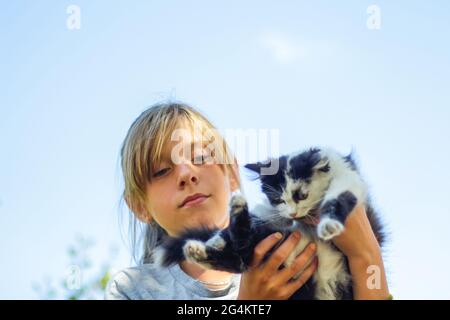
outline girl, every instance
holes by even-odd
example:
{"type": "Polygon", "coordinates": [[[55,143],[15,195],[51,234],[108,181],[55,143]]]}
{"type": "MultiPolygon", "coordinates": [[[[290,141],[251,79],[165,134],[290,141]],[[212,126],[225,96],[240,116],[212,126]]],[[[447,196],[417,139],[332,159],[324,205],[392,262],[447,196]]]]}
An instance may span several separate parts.
{"type": "MultiPolygon", "coordinates": [[[[228,204],[231,193],[240,189],[240,181],[237,163],[223,138],[218,134],[210,135],[217,132],[211,122],[193,107],[179,103],[165,103],[155,105],[142,113],[130,127],[121,149],[121,164],[125,183],[123,197],[135,218],[146,224],[143,255],[139,265],[119,272],[109,281],[105,294],[105,299],[287,299],[311,277],[317,268],[317,258],[311,259],[315,254],[315,247],[312,243],[297,257],[291,267],[278,270],[302,236],[295,232],[262,264],[263,257],[280,240],[281,235],[276,233],[261,241],[255,249],[252,266],[249,271],[240,275],[214,270],[206,270],[196,264],[185,261],[179,265],[163,269],[152,263],[152,252],[165,234],[176,236],[185,228],[202,226],[226,228],[229,222],[228,204]],[[212,153],[205,152],[212,141],[216,147],[212,153]],[[302,275],[292,282],[292,277],[304,268],[302,275]]],[[[389,297],[381,254],[363,207],[356,207],[347,219],[345,232],[333,242],[348,258],[354,284],[354,296],[358,299],[384,299],[389,297]],[[379,279],[377,286],[368,286],[368,268],[374,265],[378,267],[379,279]]]]}

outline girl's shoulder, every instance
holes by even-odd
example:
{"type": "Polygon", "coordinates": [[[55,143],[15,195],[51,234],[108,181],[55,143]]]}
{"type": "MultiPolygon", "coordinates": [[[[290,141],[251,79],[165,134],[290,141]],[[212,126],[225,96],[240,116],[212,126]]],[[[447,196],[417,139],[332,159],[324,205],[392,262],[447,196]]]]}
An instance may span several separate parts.
{"type": "Polygon", "coordinates": [[[127,300],[154,299],[154,295],[158,292],[162,292],[166,291],[166,283],[171,281],[172,276],[169,269],[160,267],[153,264],[145,264],[127,268],[119,271],[112,275],[106,287],[104,298],[108,300],[114,299],[127,300]]]}
{"type": "Polygon", "coordinates": [[[109,281],[107,285],[104,297],[107,300],[187,300],[210,299],[227,299],[236,300],[239,285],[240,275],[234,275],[230,286],[222,290],[211,290],[206,288],[199,282],[188,275],[177,265],[166,268],[160,267],[154,264],[144,264],[137,266],[124,269],[114,274],[109,281]]]}

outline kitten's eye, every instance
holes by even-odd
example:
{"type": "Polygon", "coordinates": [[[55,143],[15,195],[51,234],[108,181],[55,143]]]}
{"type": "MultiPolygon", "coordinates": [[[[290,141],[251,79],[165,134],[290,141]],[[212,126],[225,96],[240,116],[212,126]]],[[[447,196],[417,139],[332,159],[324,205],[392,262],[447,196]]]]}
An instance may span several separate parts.
{"type": "Polygon", "coordinates": [[[309,184],[310,182],[311,184],[311,179],[309,178],[304,180],[306,181],[305,182],[309,184]]]}
{"type": "Polygon", "coordinates": [[[158,171],[154,174],[153,175],[154,178],[160,177],[164,175],[168,170],[170,170],[169,168],[165,168],[163,169],[158,171]]]}
{"type": "Polygon", "coordinates": [[[275,204],[281,204],[286,202],[280,198],[275,198],[277,199],[272,199],[272,202],[275,204]]]}

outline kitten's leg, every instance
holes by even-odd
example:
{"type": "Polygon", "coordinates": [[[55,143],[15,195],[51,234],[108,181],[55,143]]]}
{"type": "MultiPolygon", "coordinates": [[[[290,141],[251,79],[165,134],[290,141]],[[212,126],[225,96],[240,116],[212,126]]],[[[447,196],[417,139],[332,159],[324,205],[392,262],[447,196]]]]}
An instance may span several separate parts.
{"type": "Polygon", "coordinates": [[[337,167],[336,171],[341,173],[336,176],[333,180],[327,191],[320,209],[320,222],[317,228],[318,236],[324,240],[329,240],[341,234],[344,229],[345,221],[348,215],[358,202],[365,202],[367,195],[367,186],[357,171],[337,167]]]}
{"type": "Polygon", "coordinates": [[[201,241],[197,240],[188,240],[183,247],[183,252],[185,257],[187,261],[193,262],[201,265],[208,269],[212,269],[214,267],[209,260],[209,256],[207,252],[207,247],[205,243],[201,241]]]}
{"type": "Polygon", "coordinates": [[[246,200],[242,195],[234,195],[230,201],[230,213],[231,219],[229,227],[217,233],[206,241],[192,240],[187,241],[183,248],[183,253],[187,260],[201,265],[209,269],[215,269],[233,272],[241,272],[245,270],[246,266],[243,262],[239,251],[235,248],[242,248],[246,247],[249,240],[251,225],[251,220],[246,200]]]}
{"type": "MultiPolygon", "coordinates": [[[[197,262],[203,262],[208,260],[207,247],[219,251],[224,249],[226,245],[226,242],[224,238],[221,234],[221,232],[219,232],[211,238],[205,242],[200,241],[196,240],[191,240],[187,241],[183,249],[186,257],[192,261],[197,262]]],[[[247,209],[247,203],[244,197],[238,194],[233,196],[230,201],[229,208],[230,216],[232,216],[234,221],[233,221],[235,225],[242,226],[246,224],[245,221],[247,219],[239,219],[240,217],[238,215],[247,209]],[[237,223],[236,219],[237,220],[244,220],[237,223]]]]}
{"type": "Polygon", "coordinates": [[[251,231],[252,223],[246,199],[241,195],[234,195],[230,201],[230,214],[231,218],[230,225],[230,237],[234,247],[238,248],[245,247],[251,236],[252,236],[251,231]]]}
{"type": "Polygon", "coordinates": [[[216,229],[201,228],[196,229],[187,229],[181,234],[177,237],[172,237],[168,236],[164,237],[162,243],[156,247],[152,254],[152,259],[156,264],[160,266],[167,267],[181,262],[186,259],[183,249],[187,241],[191,240],[195,240],[201,242],[205,242],[210,239],[214,239],[217,234],[222,232],[216,229]]]}
{"type": "Polygon", "coordinates": [[[234,273],[240,273],[246,270],[246,265],[242,263],[242,259],[235,251],[231,245],[229,245],[229,238],[225,238],[221,235],[217,235],[206,242],[195,240],[188,240],[183,247],[183,252],[186,260],[196,263],[207,269],[212,269],[226,271],[234,273]]]}
{"type": "Polygon", "coordinates": [[[339,235],[343,232],[344,228],[345,221],[348,215],[353,209],[357,203],[357,199],[353,193],[349,191],[345,191],[340,194],[336,199],[332,199],[325,202],[322,206],[320,212],[321,217],[319,225],[317,227],[317,232],[319,237],[324,240],[329,240],[339,235]]]}
{"type": "Polygon", "coordinates": [[[232,197],[229,204],[229,208],[230,216],[233,216],[239,214],[244,211],[248,211],[248,207],[246,199],[240,194],[237,194],[233,196],[232,197]]]}
{"type": "Polygon", "coordinates": [[[201,265],[208,269],[212,269],[220,267],[223,263],[222,260],[226,259],[229,253],[226,247],[226,240],[222,236],[220,232],[206,242],[198,240],[187,240],[183,248],[183,252],[186,259],[187,260],[201,265]]]}

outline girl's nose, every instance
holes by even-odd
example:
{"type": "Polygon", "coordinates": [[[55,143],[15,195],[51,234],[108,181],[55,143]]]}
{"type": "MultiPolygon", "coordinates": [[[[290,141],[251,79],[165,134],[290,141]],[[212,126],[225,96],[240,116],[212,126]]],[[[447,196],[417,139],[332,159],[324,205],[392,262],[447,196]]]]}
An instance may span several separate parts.
{"type": "Polygon", "coordinates": [[[183,163],[178,165],[178,178],[177,185],[182,188],[183,186],[184,188],[186,184],[197,184],[198,182],[198,177],[195,171],[194,171],[191,163],[183,163]]]}

